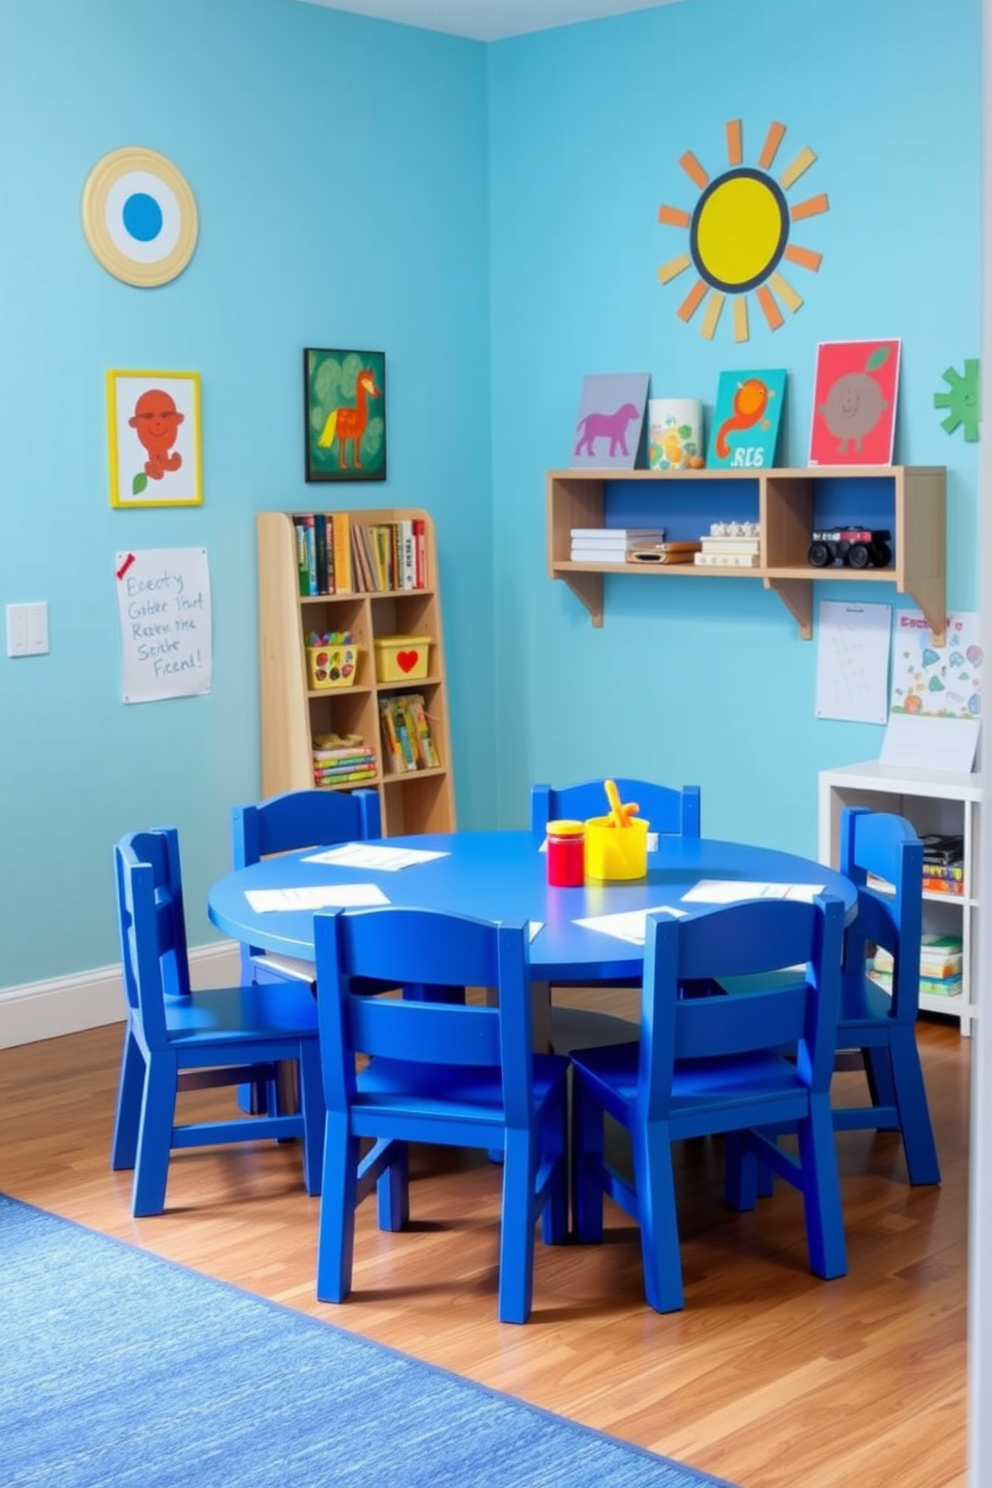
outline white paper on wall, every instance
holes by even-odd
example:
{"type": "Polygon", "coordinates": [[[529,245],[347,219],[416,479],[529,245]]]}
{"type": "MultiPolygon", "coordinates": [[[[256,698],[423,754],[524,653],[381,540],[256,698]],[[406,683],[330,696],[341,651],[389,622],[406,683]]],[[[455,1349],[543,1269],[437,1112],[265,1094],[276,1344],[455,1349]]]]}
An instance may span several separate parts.
{"type": "Polygon", "coordinates": [[[212,679],[211,604],[207,551],[203,548],[177,548],[119,552],[114,560],[122,654],[122,699],[127,704],[209,693],[212,679]]]}

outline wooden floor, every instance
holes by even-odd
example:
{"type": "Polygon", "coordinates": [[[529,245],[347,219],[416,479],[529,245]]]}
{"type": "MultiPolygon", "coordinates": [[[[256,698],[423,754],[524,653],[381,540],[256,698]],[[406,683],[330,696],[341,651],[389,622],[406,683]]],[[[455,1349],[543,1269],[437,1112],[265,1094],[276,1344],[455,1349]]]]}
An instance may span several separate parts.
{"type": "MultiPolygon", "coordinates": [[[[783,1184],[749,1216],[723,1210],[715,1144],[685,1143],[679,1177],[686,1310],[660,1317],[643,1304],[636,1232],[618,1211],[608,1209],[609,1239],[600,1247],[537,1248],[534,1314],[527,1326],[499,1325],[494,1314],[500,1169],[482,1161],[424,1152],[414,1157],[413,1225],[402,1235],[379,1235],[371,1203],[360,1214],[354,1298],[340,1308],[316,1303],[313,1286],[317,1203],[302,1192],[298,1149],[290,1144],[178,1153],[172,1161],[166,1214],[136,1222],[129,1217],[130,1175],[109,1172],[108,1151],[122,1027],[114,1026],[0,1052],[0,1110],[3,1116],[0,1189],[18,1198],[600,1429],[751,1488],[943,1488],[964,1483],[966,1439],[966,1242],[969,1045],[951,1025],[929,1021],[920,1034],[944,1177],[941,1189],[909,1188],[898,1141],[890,1135],[844,1134],[839,1139],[849,1246],[849,1276],[824,1284],[807,1273],[800,1204],[783,1184]]],[[[230,1102],[229,1092],[183,1096],[201,1105],[230,1102]]]]}

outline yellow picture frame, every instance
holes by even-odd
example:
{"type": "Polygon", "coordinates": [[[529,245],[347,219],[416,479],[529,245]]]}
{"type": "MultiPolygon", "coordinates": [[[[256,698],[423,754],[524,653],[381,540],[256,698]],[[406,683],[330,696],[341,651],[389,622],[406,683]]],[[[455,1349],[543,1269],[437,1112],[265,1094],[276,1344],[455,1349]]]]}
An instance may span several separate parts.
{"type": "Polygon", "coordinates": [[[106,375],[111,507],[121,509],[170,506],[193,506],[202,504],[200,376],[194,372],[127,370],[111,369],[106,375]]]}

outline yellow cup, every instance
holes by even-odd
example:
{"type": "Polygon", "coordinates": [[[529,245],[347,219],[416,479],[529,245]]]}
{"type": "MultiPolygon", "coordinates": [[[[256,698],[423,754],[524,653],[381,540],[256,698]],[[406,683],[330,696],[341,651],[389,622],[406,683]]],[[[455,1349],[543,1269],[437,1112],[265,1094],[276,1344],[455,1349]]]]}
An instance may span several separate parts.
{"type": "Polygon", "coordinates": [[[587,879],[610,880],[628,880],[644,877],[647,872],[647,842],[649,822],[638,816],[633,817],[626,828],[616,828],[610,815],[587,820],[585,838],[585,870],[587,879]]]}

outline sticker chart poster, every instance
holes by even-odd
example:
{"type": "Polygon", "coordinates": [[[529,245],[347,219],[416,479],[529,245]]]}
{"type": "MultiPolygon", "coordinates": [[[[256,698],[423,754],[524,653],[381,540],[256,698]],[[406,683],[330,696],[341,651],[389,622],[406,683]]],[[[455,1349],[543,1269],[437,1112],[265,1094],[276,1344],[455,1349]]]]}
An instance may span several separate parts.
{"type": "Polygon", "coordinates": [[[115,558],[115,575],[121,635],[122,667],[122,695],[124,703],[137,703],[210,693],[212,676],[211,605],[207,552],[202,548],[176,548],[121,552],[115,558]]]}
{"type": "Polygon", "coordinates": [[[787,374],[785,369],[721,372],[713,418],[707,464],[716,467],[761,469],[774,466],[777,441],[783,408],[787,374]]]}
{"type": "Polygon", "coordinates": [[[981,715],[983,649],[980,643],[980,617],[975,611],[948,615],[946,625],[946,645],[934,647],[930,625],[919,610],[897,610],[892,647],[890,713],[913,716],[977,720],[981,715]]]}

